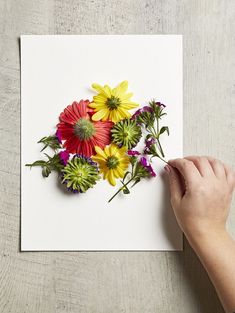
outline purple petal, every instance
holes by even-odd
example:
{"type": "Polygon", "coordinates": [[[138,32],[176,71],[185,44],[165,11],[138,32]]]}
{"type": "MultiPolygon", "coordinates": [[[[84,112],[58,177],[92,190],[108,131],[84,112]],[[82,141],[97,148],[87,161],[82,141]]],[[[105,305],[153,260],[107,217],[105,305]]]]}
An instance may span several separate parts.
{"type": "Polygon", "coordinates": [[[150,138],[145,140],[145,144],[147,148],[151,147],[152,145],[156,143],[156,140],[152,137],[150,138]]]}
{"type": "Polygon", "coordinates": [[[155,177],[156,175],[156,174],[153,169],[151,165],[148,163],[146,158],[144,157],[142,157],[140,161],[141,165],[147,170],[152,177],[155,177]]]}
{"type": "Polygon", "coordinates": [[[146,167],[147,165],[147,159],[145,157],[141,157],[140,162],[143,167],[146,167]]]}
{"type": "Polygon", "coordinates": [[[164,107],[165,109],[166,105],[162,104],[161,102],[155,102],[155,106],[156,105],[160,107],[164,107]]]}
{"type": "Polygon", "coordinates": [[[140,152],[139,152],[135,150],[129,150],[128,149],[127,154],[131,156],[135,156],[140,155],[140,152]]]}
{"type": "Polygon", "coordinates": [[[66,165],[69,159],[70,154],[69,154],[67,150],[64,150],[59,152],[59,157],[62,163],[62,164],[66,165]]]}
{"type": "Polygon", "coordinates": [[[61,134],[59,130],[57,130],[55,134],[56,137],[59,143],[62,143],[62,139],[61,134]]]}
{"type": "Polygon", "coordinates": [[[153,109],[152,108],[148,106],[144,106],[142,109],[143,112],[148,112],[152,113],[153,111],[153,109]]]}
{"type": "Polygon", "coordinates": [[[138,109],[132,116],[131,119],[133,120],[134,119],[142,113],[142,109],[138,109]]]}

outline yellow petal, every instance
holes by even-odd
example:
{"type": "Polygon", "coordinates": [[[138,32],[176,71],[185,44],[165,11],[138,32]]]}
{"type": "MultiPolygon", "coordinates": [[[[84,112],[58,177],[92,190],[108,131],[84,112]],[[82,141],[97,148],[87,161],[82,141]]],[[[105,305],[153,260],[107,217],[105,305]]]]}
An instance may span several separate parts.
{"type": "Polygon", "coordinates": [[[97,154],[97,155],[103,157],[106,161],[107,156],[104,151],[105,150],[102,150],[99,146],[95,146],[95,150],[97,154]]]}
{"type": "Polygon", "coordinates": [[[133,95],[133,93],[129,93],[125,94],[122,94],[120,97],[121,102],[124,102],[129,100],[133,95]]]}
{"type": "Polygon", "coordinates": [[[115,169],[113,169],[113,174],[115,178],[115,179],[120,178],[119,173],[118,174],[117,168],[115,169]]]}
{"type": "Polygon", "coordinates": [[[98,163],[100,164],[98,165],[102,165],[106,164],[106,160],[103,156],[97,155],[96,155],[92,157],[92,160],[98,163]]]}
{"type": "Polygon", "coordinates": [[[122,155],[126,153],[127,149],[128,148],[124,146],[119,149],[119,153],[122,155]]]}
{"type": "Polygon", "coordinates": [[[107,97],[102,94],[99,94],[95,96],[94,95],[93,99],[98,102],[99,101],[106,102],[107,98],[107,97]]]}
{"type": "Polygon", "coordinates": [[[115,111],[117,110],[111,110],[110,113],[110,120],[115,123],[117,122],[116,112],[115,111]]]}
{"type": "Polygon", "coordinates": [[[120,107],[118,108],[119,114],[120,115],[122,119],[131,117],[131,114],[126,110],[120,107]]]}
{"type": "Polygon", "coordinates": [[[95,102],[93,102],[89,104],[89,107],[99,110],[102,109],[106,109],[106,105],[103,103],[95,102]]]}
{"type": "Polygon", "coordinates": [[[120,83],[116,88],[120,95],[121,92],[122,94],[126,92],[128,88],[128,81],[124,81],[120,83]]]}
{"type": "Polygon", "coordinates": [[[123,178],[124,176],[124,171],[119,165],[116,169],[118,176],[118,177],[123,178]]]}
{"type": "Polygon", "coordinates": [[[109,148],[110,154],[110,155],[115,156],[117,153],[119,149],[118,148],[115,144],[111,144],[109,148]]]}
{"type": "Polygon", "coordinates": [[[132,102],[127,101],[123,101],[121,104],[121,107],[124,109],[129,110],[135,108],[139,106],[139,104],[132,102]]]}
{"type": "Polygon", "coordinates": [[[116,185],[116,182],[113,171],[111,168],[108,173],[107,178],[110,184],[114,186],[116,185]]]}
{"type": "Polygon", "coordinates": [[[109,97],[109,94],[107,94],[105,88],[98,84],[94,83],[92,84],[92,88],[96,90],[96,91],[102,95],[107,96],[105,97],[109,97]]]}
{"type": "Polygon", "coordinates": [[[93,115],[92,116],[92,120],[94,121],[98,121],[102,119],[106,114],[107,113],[107,109],[102,109],[98,111],[93,115]]]}
{"type": "Polygon", "coordinates": [[[110,151],[108,146],[107,145],[104,149],[104,153],[105,153],[107,157],[110,156],[110,151]]]}
{"type": "Polygon", "coordinates": [[[110,98],[112,94],[111,92],[111,88],[107,85],[104,86],[105,94],[106,94],[108,98],[110,98]]]}

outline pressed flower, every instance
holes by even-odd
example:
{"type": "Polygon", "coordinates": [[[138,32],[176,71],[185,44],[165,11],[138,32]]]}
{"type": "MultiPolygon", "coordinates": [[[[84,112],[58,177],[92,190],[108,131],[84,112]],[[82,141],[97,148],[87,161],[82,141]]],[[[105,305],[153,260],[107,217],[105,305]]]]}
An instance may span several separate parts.
{"type": "Polygon", "coordinates": [[[108,180],[111,185],[116,185],[116,179],[119,178],[123,178],[125,174],[125,172],[128,167],[130,162],[129,158],[126,154],[126,147],[118,148],[115,144],[111,144],[111,145],[104,148],[104,150],[103,150],[97,146],[95,149],[97,154],[91,158],[99,164],[100,173],[103,173],[103,178],[108,180]]]}
{"type": "Polygon", "coordinates": [[[142,167],[146,169],[146,170],[149,174],[149,176],[155,177],[156,175],[156,174],[153,169],[152,167],[145,157],[142,157],[140,160],[140,165],[141,163],[142,167]]]}
{"type": "Polygon", "coordinates": [[[63,165],[66,165],[69,159],[70,154],[69,153],[67,150],[64,150],[59,152],[59,156],[60,160],[63,165]]]}
{"type": "Polygon", "coordinates": [[[96,84],[92,84],[92,86],[99,94],[93,97],[93,102],[88,105],[95,110],[95,114],[91,117],[95,121],[101,120],[104,121],[110,120],[115,123],[125,118],[132,117],[128,110],[138,107],[138,104],[131,101],[132,93],[126,93],[128,86],[128,81],[124,81],[112,89],[107,85],[103,86],[96,84]]]}
{"type": "Polygon", "coordinates": [[[55,135],[57,139],[60,144],[62,143],[62,139],[60,131],[59,132],[58,128],[55,134],[55,135]]]}
{"type": "Polygon", "coordinates": [[[127,154],[131,156],[136,156],[140,155],[140,152],[139,152],[135,150],[129,150],[128,149],[127,154]]]}
{"type": "Polygon", "coordinates": [[[167,106],[165,105],[160,102],[155,102],[154,104],[157,106],[165,108],[167,106]]]}
{"type": "Polygon", "coordinates": [[[68,161],[66,166],[61,170],[62,176],[62,183],[66,184],[67,189],[75,193],[81,192],[82,193],[86,192],[89,188],[92,188],[100,177],[98,172],[98,168],[96,163],[92,161],[92,159],[76,154],[70,161],[68,161]]]}
{"type": "Polygon", "coordinates": [[[113,123],[108,121],[104,122],[100,121],[94,122],[91,117],[93,110],[88,106],[90,102],[82,100],[79,102],[74,102],[70,105],[61,113],[59,118],[60,122],[57,126],[58,130],[61,140],[66,140],[63,144],[67,151],[73,154],[75,153],[83,155],[89,157],[95,152],[94,147],[98,146],[102,148],[110,143],[110,130],[113,124],[113,123]]]}
{"type": "Polygon", "coordinates": [[[145,140],[145,144],[147,148],[148,146],[148,148],[152,146],[152,145],[156,143],[156,139],[152,137],[147,138],[145,140]]]}
{"type": "Polygon", "coordinates": [[[152,113],[153,111],[153,109],[149,106],[145,106],[142,108],[142,112],[147,112],[152,113]]]}
{"type": "Polygon", "coordinates": [[[140,139],[142,134],[140,126],[137,125],[135,120],[125,119],[115,124],[111,130],[112,138],[113,143],[117,144],[119,146],[125,146],[129,149],[135,147],[138,143],[140,139]]]}

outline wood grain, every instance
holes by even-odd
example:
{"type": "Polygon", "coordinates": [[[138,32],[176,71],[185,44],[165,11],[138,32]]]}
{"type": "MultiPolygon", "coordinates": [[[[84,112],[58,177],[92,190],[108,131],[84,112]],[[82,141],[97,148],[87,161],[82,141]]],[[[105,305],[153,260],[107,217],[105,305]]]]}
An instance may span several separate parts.
{"type": "MultiPolygon", "coordinates": [[[[108,0],[0,0],[0,196],[0,313],[7,313],[128,313],[167,313],[172,312],[189,313],[219,313],[223,312],[213,288],[197,258],[187,243],[183,252],[100,252],[64,253],[54,252],[23,253],[19,252],[20,208],[20,88],[19,35],[24,34],[184,34],[184,154],[200,154],[213,155],[233,165],[235,160],[235,147],[234,143],[235,127],[235,35],[235,2],[222,0],[193,0],[189,1],[169,0],[108,0]]],[[[235,210],[233,201],[233,206],[228,224],[229,228],[235,237],[235,210]]]]}

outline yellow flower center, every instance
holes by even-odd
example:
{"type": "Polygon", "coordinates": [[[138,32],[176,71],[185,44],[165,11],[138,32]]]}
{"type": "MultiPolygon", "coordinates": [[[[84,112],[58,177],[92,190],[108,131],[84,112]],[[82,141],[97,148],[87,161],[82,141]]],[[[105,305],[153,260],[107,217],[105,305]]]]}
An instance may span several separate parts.
{"type": "Polygon", "coordinates": [[[120,99],[116,97],[113,96],[113,95],[109,98],[107,98],[106,103],[106,104],[109,109],[110,110],[114,110],[118,108],[118,107],[121,103],[120,99]]]}
{"type": "Polygon", "coordinates": [[[119,161],[117,157],[113,156],[109,156],[107,159],[106,164],[109,169],[113,169],[117,168],[118,164],[119,166],[119,161]]]}
{"type": "Polygon", "coordinates": [[[74,126],[74,132],[77,137],[79,137],[80,140],[86,140],[92,137],[95,133],[95,129],[94,124],[90,121],[84,118],[80,118],[74,126]]]}

